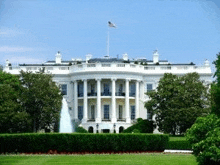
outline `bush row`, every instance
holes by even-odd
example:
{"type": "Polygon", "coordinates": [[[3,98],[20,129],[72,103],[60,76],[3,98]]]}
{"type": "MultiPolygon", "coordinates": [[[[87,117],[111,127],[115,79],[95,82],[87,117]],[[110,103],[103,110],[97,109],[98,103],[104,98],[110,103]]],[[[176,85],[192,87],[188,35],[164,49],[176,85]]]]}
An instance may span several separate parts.
{"type": "Polygon", "coordinates": [[[192,150],[192,147],[190,143],[186,140],[178,140],[174,141],[169,141],[168,146],[166,149],[170,149],[181,150],[192,150]]]}
{"type": "Polygon", "coordinates": [[[0,135],[0,153],[14,153],[19,152],[17,153],[28,152],[26,153],[33,152],[41,152],[45,153],[51,150],[57,150],[57,152],[106,152],[112,151],[110,152],[125,151],[162,151],[166,148],[168,144],[169,136],[167,135],[145,134],[91,134],[87,133],[83,134],[78,133],[76,134],[62,134],[56,133],[40,134],[34,133],[32,134],[4,134],[0,135]]]}

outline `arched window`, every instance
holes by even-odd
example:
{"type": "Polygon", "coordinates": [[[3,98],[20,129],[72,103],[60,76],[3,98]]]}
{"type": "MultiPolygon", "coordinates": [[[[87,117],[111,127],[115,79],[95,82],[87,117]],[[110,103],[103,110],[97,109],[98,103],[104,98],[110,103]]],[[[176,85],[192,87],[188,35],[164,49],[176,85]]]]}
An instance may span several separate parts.
{"type": "Polygon", "coordinates": [[[119,126],[119,133],[122,133],[124,129],[125,128],[121,126],[120,128],[119,126]]]}
{"type": "Polygon", "coordinates": [[[93,133],[93,127],[91,125],[88,129],[89,134],[90,133],[93,133]]]}

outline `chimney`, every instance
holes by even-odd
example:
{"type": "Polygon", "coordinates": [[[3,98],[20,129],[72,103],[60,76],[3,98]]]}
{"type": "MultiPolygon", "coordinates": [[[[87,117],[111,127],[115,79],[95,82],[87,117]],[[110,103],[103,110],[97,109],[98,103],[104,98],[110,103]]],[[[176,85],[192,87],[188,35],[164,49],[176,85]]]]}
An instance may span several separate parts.
{"type": "Polygon", "coordinates": [[[153,53],[153,63],[155,63],[159,62],[159,55],[158,50],[155,50],[153,53]]]}
{"type": "Polygon", "coordinates": [[[124,61],[128,61],[128,54],[126,53],[123,54],[123,59],[124,61]]]}
{"type": "Polygon", "coordinates": [[[61,64],[61,62],[62,58],[61,60],[62,57],[60,53],[60,51],[58,51],[56,55],[56,64],[61,64]]]}
{"type": "Polygon", "coordinates": [[[210,66],[210,64],[208,60],[206,59],[204,63],[205,66],[208,67],[210,66]]]}
{"type": "Polygon", "coordinates": [[[88,63],[88,61],[92,58],[92,54],[87,54],[86,57],[86,63],[88,63]]]}

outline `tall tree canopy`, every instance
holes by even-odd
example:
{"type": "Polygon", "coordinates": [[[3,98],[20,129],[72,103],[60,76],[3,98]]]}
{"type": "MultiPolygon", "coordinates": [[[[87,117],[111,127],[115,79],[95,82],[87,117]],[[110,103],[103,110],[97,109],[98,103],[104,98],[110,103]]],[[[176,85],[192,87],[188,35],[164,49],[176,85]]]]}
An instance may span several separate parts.
{"type": "Polygon", "coordinates": [[[216,60],[213,62],[215,65],[216,71],[214,75],[214,76],[216,79],[212,85],[211,90],[211,96],[212,100],[211,98],[212,104],[212,112],[220,117],[220,53],[218,53],[217,56],[216,60]]]}
{"type": "Polygon", "coordinates": [[[179,77],[170,73],[165,73],[163,78],[160,79],[157,89],[146,94],[150,97],[150,101],[149,101],[144,104],[148,111],[149,111],[156,115],[156,121],[159,131],[174,134],[178,133],[182,134],[194,123],[197,117],[205,115],[210,111],[208,107],[209,103],[208,97],[207,88],[199,78],[199,75],[196,73],[189,73],[183,76],[179,77]]]}
{"type": "Polygon", "coordinates": [[[22,85],[24,86],[21,99],[22,105],[27,113],[30,114],[32,121],[33,131],[35,132],[39,130],[40,129],[45,129],[49,127],[59,121],[60,113],[62,102],[62,96],[59,88],[56,84],[56,83],[52,81],[52,75],[48,74],[44,74],[43,72],[35,73],[21,71],[20,80],[22,85]]]}
{"type": "Polygon", "coordinates": [[[211,88],[211,106],[212,114],[197,119],[190,129],[188,129],[186,136],[188,141],[192,144],[193,149],[193,153],[197,158],[199,165],[208,165],[206,164],[219,165],[220,163],[220,131],[220,53],[218,53],[216,59],[213,63],[215,64],[216,70],[214,76],[216,79],[212,85],[211,88]]]}
{"type": "Polygon", "coordinates": [[[0,122],[0,133],[24,132],[30,132],[30,115],[24,110],[20,101],[21,91],[22,86],[19,80],[19,76],[17,76],[7,73],[0,71],[0,122]]]}

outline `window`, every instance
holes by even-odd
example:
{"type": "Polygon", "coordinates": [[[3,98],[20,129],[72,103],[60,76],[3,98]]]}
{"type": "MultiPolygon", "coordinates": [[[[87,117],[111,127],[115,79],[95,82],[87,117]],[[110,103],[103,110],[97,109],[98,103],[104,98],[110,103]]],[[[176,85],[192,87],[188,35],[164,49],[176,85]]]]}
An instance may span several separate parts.
{"type": "Polygon", "coordinates": [[[109,84],[107,83],[105,83],[104,86],[104,91],[102,95],[105,96],[110,96],[109,88],[109,84]]]}
{"type": "Polygon", "coordinates": [[[94,94],[95,92],[95,85],[93,84],[91,84],[91,94],[94,94]]]}
{"type": "Polygon", "coordinates": [[[109,119],[109,105],[104,105],[104,119],[109,119]]]}
{"type": "Polygon", "coordinates": [[[122,93],[123,89],[123,84],[120,84],[119,87],[119,93],[122,93]]]}
{"type": "Polygon", "coordinates": [[[130,96],[135,96],[135,93],[136,89],[135,88],[135,84],[131,84],[130,87],[130,96]]]}
{"type": "Polygon", "coordinates": [[[95,105],[91,105],[91,119],[95,119],[95,105]]]}
{"type": "Polygon", "coordinates": [[[147,84],[147,92],[154,90],[153,89],[153,85],[151,84],[147,84]]]}
{"type": "Polygon", "coordinates": [[[122,119],[123,112],[123,108],[122,105],[119,105],[119,119],[122,119]]]}
{"type": "Polygon", "coordinates": [[[81,120],[82,120],[83,116],[83,106],[78,106],[78,119],[81,120]]]}
{"type": "Polygon", "coordinates": [[[63,95],[67,95],[67,84],[62,84],[61,87],[61,92],[63,95]]]}
{"type": "Polygon", "coordinates": [[[80,83],[78,85],[78,97],[83,97],[83,85],[84,84],[80,83]]]}
{"type": "Polygon", "coordinates": [[[131,106],[131,120],[134,120],[135,118],[135,106],[131,106]]]}

